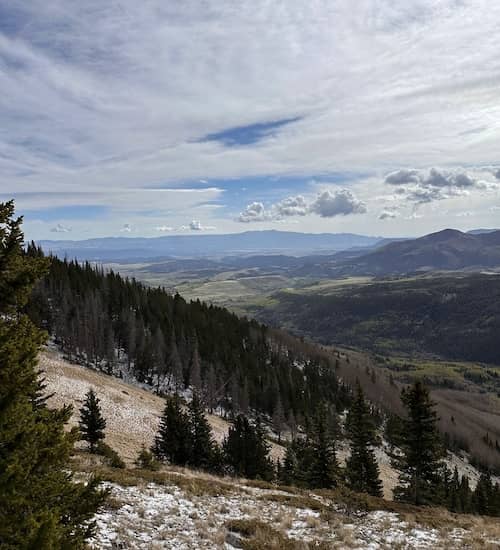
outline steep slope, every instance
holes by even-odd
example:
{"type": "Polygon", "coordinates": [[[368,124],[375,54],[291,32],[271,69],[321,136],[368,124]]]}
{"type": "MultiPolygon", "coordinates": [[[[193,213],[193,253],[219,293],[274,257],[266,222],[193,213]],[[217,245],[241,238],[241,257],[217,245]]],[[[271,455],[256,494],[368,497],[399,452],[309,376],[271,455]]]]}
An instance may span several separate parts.
{"type": "MultiPolygon", "coordinates": [[[[99,399],[103,414],[107,422],[106,440],[129,465],[133,464],[143,444],[148,448],[152,445],[165,404],[165,400],[137,384],[129,384],[117,378],[65,361],[56,351],[47,351],[40,356],[40,365],[50,398],[49,406],[60,407],[65,404],[71,404],[74,410],[69,426],[77,426],[79,415],[78,411],[82,404],[86,393],[90,388],[94,389],[99,399]]],[[[222,442],[230,423],[219,416],[207,414],[216,441],[222,442]]],[[[277,458],[283,456],[283,447],[272,443],[272,457],[277,458]]]]}
{"type": "MultiPolygon", "coordinates": [[[[94,549],[130,548],[203,549],[265,548],[280,548],[307,550],[315,548],[364,549],[382,549],[396,546],[412,549],[427,549],[496,548],[500,541],[498,522],[494,519],[452,515],[438,508],[429,510],[333,491],[314,492],[290,488],[278,488],[264,483],[232,478],[223,478],[187,469],[165,466],[158,473],[132,469],[132,462],[142,443],[148,444],[152,439],[163,403],[160,398],[141,388],[80,366],[67,363],[52,351],[40,356],[49,392],[56,392],[50,400],[51,405],[71,404],[78,408],[88,387],[93,386],[99,395],[104,415],[108,421],[105,440],[126,458],[127,470],[112,469],[102,464],[100,458],[78,451],[72,467],[84,477],[89,473],[98,473],[112,493],[108,506],[96,515],[97,531],[91,543],[94,549]]],[[[214,415],[208,418],[217,438],[222,438],[228,424],[214,415]]],[[[455,458],[458,467],[463,469],[463,463],[455,458]]],[[[471,474],[470,468],[464,473],[471,474]]]]}

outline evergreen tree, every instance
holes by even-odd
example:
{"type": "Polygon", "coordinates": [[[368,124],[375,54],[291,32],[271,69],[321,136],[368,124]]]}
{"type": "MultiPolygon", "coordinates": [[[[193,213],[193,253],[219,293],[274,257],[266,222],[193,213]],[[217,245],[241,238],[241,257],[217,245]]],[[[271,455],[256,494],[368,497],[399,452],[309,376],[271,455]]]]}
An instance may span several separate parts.
{"type": "Polygon", "coordinates": [[[197,339],[194,339],[193,352],[191,361],[190,380],[190,384],[194,391],[201,391],[201,362],[199,353],[198,348],[198,343],[197,339]]]}
{"type": "Polygon", "coordinates": [[[499,489],[498,485],[494,486],[492,482],[490,472],[482,472],[472,496],[472,506],[474,513],[482,515],[488,515],[497,516],[500,514],[499,503],[499,489]]]}
{"type": "Polygon", "coordinates": [[[137,458],[135,462],[136,467],[140,469],[149,470],[153,471],[158,470],[159,466],[158,462],[157,462],[153,453],[147,449],[145,445],[143,444],[137,458]]]}
{"type": "Polygon", "coordinates": [[[166,404],[163,415],[160,421],[159,429],[154,442],[153,452],[158,459],[162,460],[166,460],[173,464],[184,466],[188,463],[191,457],[191,436],[190,421],[188,416],[182,409],[179,396],[176,395],[167,397],[166,404]]]}
{"type": "Polygon", "coordinates": [[[278,475],[278,480],[280,484],[287,485],[292,485],[296,484],[296,474],[298,466],[298,462],[294,444],[290,443],[286,448],[285,456],[279,470],[278,475]]]}
{"type": "Polygon", "coordinates": [[[356,385],[356,395],[347,418],[347,431],[351,444],[351,452],[346,464],[347,485],[354,491],[367,493],[377,497],[382,497],[382,484],[379,477],[379,469],[373,449],[377,442],[375,428],[369,408],[366,402],[359,381],[356,385]]]}
{"type": "Polygon", "coordinates": [[[402,401],[407,411],[407,416],[403,421],[403,428],[400,438],[400,445],[403,455],[395,460],[395,465],[401,472],[399,477],[400,485],[394,490],[395,499],[419,505],[437,503],[438,497],[436,490],[439,486],[439,475],[443,453],[440,437],[436,426],[437,416],[434,410],[434,405],[430,398],[428,389],[420,381],[416,381],[412,387],[403,390],[401,396],[402,401]]]}
{"type": "Polygon", "coordinates": [[[461,479],[459,495],[460,499],[460,508],[463,513],[472,513],[472,492],[469,484],[469,480],[467,476],[463,475],[461,479]]]}
{"type": "Polygon", "coordinates": [[[260,418],[258,416],[255,423],[255,444],[254,455],[256,474],[259,477],[267,481],[272,481],[274,477],[274,467],[269,455],[271,447],[266,438],[265,430],[260,418]]]}
{"type": "Polygon", "coordinates": [[[285,421],[285,417],[281,400],[280,394],[278,392],[278,399],[275,406],[272,419],[273,421],[273,427],[275,431],[278,435],[278,443],[281,443],[281,437],[284,426],[285,421]]]}
{"type": "Polygon", "coordinates": [[[271,480],[273,476],[273,466],[269,458],[269,447],[264,437],[264,432],[259,422],[254,428],[245,416],[238,415],[229,429],[228,433],[223,443],[223,448],[226,458],[227,463],[231,466],[235,474],[252,479],[258,477],[267,480],[271,480]]]}
{"type": "Polygon", "coordinates": [[[331,488],[337,486],[339,475],[339,467],[336,456],[334,432],[333,431],[326,404],[322,404],[317,409],[311,424],[311,430],[309,435],[311,450],[311,462],[308,474],[309,485],[313,488],[331,488]]]}
{"type": "Polygon", "coordinates": [[[455,466],[450,484],[447,506],[450,511],[457,513],[464,511],[462,509],[460,495],[460,480],[458,471],[457,466],[455,466]]]}
{"type": "Polygon", "coordinates": [[[11,201],[0,205],[0,548],[79,549],[85,547],[85,540],[91,536],[94,526],[90,520],[105,499],[106,493],[97,489],[98,480],[92,479],[86,484],[76,482],[69,470],[69,461],[77,435],[76,429],[66,433],[64,427],[73,412],[69,406],[58,410],[49,409],[43,396],[43,386],[37,371],[37,356],[45,337],[22,312],[34,284],[48,265],[36,252],[28,256],[23,249],[22,218],[14,219],[14,205],[11,201]]]}
{"type": "Polygon", "coordinates": [[[203,406],[198,394],[195,392],[189,405],[190,428],[191,434],[191,456],[189,462],[193,467],[209,470],[212,466],[214,455],[215,442],[213,439],[211,429],[205,415],[203,406]]]}
{"type": "Polygon", "coordinates": [[[88,442],[90,446],[90,452],[94,453],[99,442],[104,440],[104,430],[106,426],[106,420],[103,418],[99,404],[100,402],[92,388],[87,393],[82,407],[80,410],[80,418],[79,425],[82,439],[88,442]]]}

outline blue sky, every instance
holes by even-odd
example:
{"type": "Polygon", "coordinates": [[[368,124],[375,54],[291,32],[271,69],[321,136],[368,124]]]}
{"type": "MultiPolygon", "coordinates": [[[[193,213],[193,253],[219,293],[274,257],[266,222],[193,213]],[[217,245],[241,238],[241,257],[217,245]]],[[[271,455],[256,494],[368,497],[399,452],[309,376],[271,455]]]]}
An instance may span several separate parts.
{"type": "Polygon", "coordinates": [[[483,1],[429,0],[366,0],[355,5],[346,0],[252,2],[224,1],[203,4],[199,0],[104,3],[97,0],[70,2],[63,0],[4,0],[0,7],[0,201],[14,196],[29,238],[82,238],[125,234],[155,236],[167,233],[228,232],[270,228],[310,232],[345,231],[382,235],[416,235],[443,228],[499,227],[500,223],[500,125],[498,38],[500,5],[483,1]]]}

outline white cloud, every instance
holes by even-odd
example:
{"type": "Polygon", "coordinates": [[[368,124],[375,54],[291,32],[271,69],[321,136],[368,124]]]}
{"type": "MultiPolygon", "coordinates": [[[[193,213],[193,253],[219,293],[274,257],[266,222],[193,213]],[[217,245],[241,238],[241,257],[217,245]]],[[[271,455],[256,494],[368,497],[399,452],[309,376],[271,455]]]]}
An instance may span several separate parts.
{"type": "Polygon", "coordinates": [[[197,231],[208,231],[217,229],[213,226],[206,226],[202,224],[199,220],[192,220],[188,225],[184,225],[179,228],[180,231],[185,231],[187,230],[199,232],[197,231]]]}
{"type": "Polygon", "coordinates": [[[387,208],[383,210],[382,211],[377,218],[380,220],[385,220],[394,219],[398,217],[398,215],[396,211],[392,209],[387,208]]]}
{"type": "Polygon", "coordinates": [[[238,221],[246,223],[251,222],[259,222],[269,220],[273,218],[267,213],[263,203],[261,202],[253,202],[248,205],[245,208],[240,214],[238,218],[238,221]]]}
{"type": "Polygon", "coordinates": [[[315,213],[322,217],[332,217],[341,215],[344,216],[350,214],[361,214],[367,211],[365,204],[360,201],[354,196],[352,192],[346,189],[342,189],[342,190],[331,192],[327,190],[323,191],[309,207],[310,211],[315,213]]]}
{"type": "Polygon", "coordinates": [[[131,224],[127,223],[125,224],[124,224],[120,230],[120,232],[127,233],[129,233],[133,231],[133,228],[131,224]]]}
{"type": "Polygon", "coordinates": [[[364,203],[357,199],[353,193],[346,189],[341,189],[332,191],[328,190],[321,191],[314,200],[308,201],[304,196],[300,195],[292,197],[288,197],[272,205],[267,210],[262,202],[254,202],[248,205],[239,215],[238,221],[246,223],[252,222],[277,221],[283,221],[284,218],[316,214],[323,218],[330,218],[338,216],[343,216],[351,214],[361,214],[367,211],[364,203]]]}
{"type": "Polygon", "coordinates": [[[68,226],[63,225],[59,223],[56,226],[50,229],[51,232],[60,233],[67,233],[72,231],[72,228],[68,226]]]}
{"type": "Polygon", "coordinates": [[[485,190],[489,188],[498,188],[497,184],[478,179],[472,176],[464,170],[456,169],[452,171],[438,169],[433,167],[429,170],[401,169],[390,173],[385,177],[384,183],[396,186],[396,193],[405,197],[405,199],[417,204],[429,203],[454,197],[468,195],[470,191],[485,190]]]}
{"type": "Polygon", "coordinates": [[[298,196],[286,198],[274,205],[274,209],[276,213],[276,217],[301,216],[305,216],[309,211],[309,207],[306,202],[306,199],[302,195],[298,195],[298,196]]]}
{"type": "Polygon", "coordinates": [[[158,225],[155,229],[159,232],[170,232],[174,231],[174,228],[169,226],[163,225],[159,226],[158,225]]]}

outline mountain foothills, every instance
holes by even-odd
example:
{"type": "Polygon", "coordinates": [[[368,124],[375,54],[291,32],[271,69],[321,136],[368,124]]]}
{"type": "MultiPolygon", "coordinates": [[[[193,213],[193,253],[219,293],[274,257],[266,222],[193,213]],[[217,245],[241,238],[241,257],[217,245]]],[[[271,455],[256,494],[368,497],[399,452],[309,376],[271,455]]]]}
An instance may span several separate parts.
{"type": "Polygon", "coordinates": [[[252,310],[263,320],[286,327],[297,333],[312,337],[323,343],[336,344],[374,351],[381,354],[409,354],[439,357],[453,360],[476,361],[500,365],[500,350],[497,343],[500,326],[500,275],[473,274],[464,275],[375,280],[358,284],[354,282],[333,288],[319,288],[318,292],[308,291],[287,291],[275,293],[271,307],[256,307],[252,310]]]}
{"type": "Polygon", "coordinates": [[[350,275],[361,274],[381,275],[400,274],[422,271],[443,270],[456,270],[500,267],[500,231],[464,233],[451,228],[416,239],[389,243],[357,258],[353,262],[346,261],[339,264],[339,269],[343,270],[350,275]]]}

